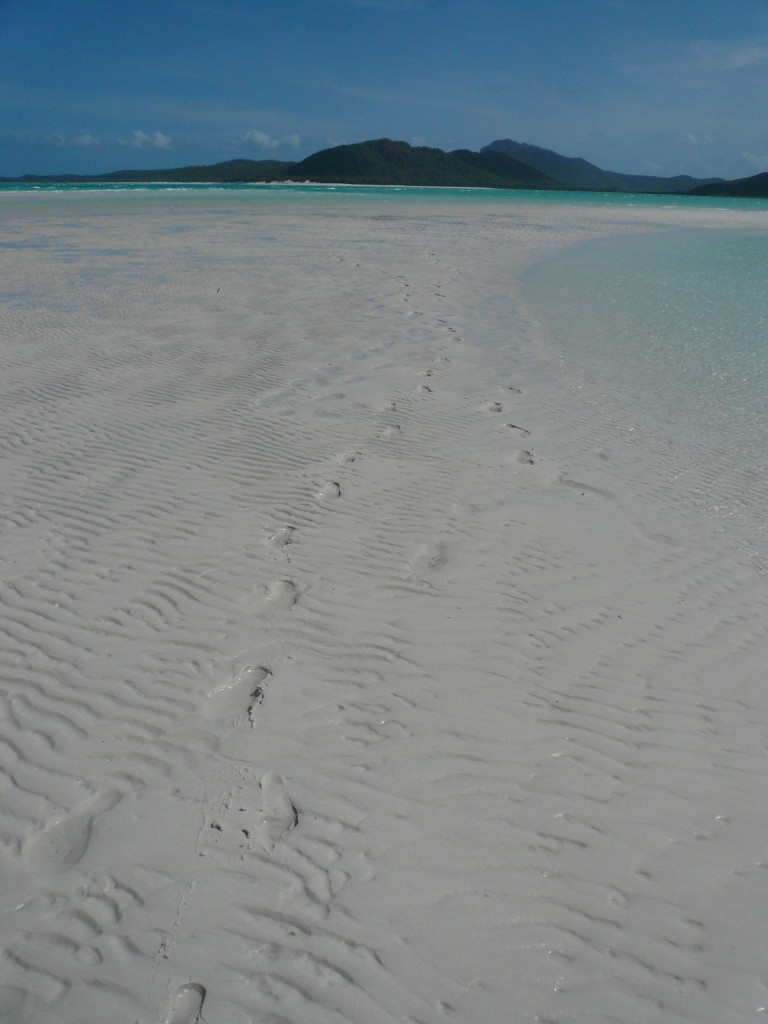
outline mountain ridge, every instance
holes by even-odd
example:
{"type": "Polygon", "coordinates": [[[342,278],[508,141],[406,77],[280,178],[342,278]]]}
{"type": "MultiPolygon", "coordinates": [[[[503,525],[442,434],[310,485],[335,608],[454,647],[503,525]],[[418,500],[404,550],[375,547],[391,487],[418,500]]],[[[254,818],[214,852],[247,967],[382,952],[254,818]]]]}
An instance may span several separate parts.
{"type": "Polygon", "coordinates": [[[697,187],[724,182],[719,178],[696,178],[686,175],[664,176],[626,174],[600,168],[582,158],[566,157],[549,149],[508,139],[499,139],[482,148],[480,152],[501,152],[523,162],[571,187],[588,190],[652,193],[686,193],[697,187]]]}
{"type": "Polygon", "coordinates": [[[768,172],[730,181],[719,178],[695,178],[684,174],[668,177],[626,174],[602,169],[581,158],[564,157],[554,151],[508,139],[496,140],[477,152],[466,149],[446,151],[385,138],[323,149],[299,161],[234,159],[213,164],[149,170],[122,170],[93,175],[61,174],[0,177],[0,183],[38,184],[73,183],[279,183],[294,182],[508,189],[633,192],[650,194],[717,195],[768,199],[768,172]]]}

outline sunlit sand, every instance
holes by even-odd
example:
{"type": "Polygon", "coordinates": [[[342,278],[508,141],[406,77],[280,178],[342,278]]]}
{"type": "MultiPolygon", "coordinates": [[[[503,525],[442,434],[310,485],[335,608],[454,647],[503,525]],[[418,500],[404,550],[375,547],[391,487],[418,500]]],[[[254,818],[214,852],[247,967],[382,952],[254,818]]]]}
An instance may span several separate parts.
{"type": "Polygon", "coordinates": [[[521,272],[567,245],[606,234],[661,231],[670,226],[767,226],[764,213],[567,204],[311,198],[269,202],[176,197],[6,204],[2,216],[3,472],[2,543],[2,798],[0,1018],[4,1020],[331,1024],[625,1021],[706,1023],[759,1019],[767,1000],[764,946],[768,616],[765,582],[717,522],[674,499],[667,468],[641,455],[569,385],[517,286],[521,272]]]}

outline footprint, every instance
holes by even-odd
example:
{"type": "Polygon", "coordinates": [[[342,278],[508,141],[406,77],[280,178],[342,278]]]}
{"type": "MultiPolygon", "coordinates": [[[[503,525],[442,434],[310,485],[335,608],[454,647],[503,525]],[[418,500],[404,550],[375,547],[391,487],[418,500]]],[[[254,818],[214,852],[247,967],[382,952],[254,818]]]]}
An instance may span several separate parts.
{"type": "Polygon", "coordinates": [[[563,475],[559,475],[558,482],[568,487],[579,490],[583,496],[587,493],[597,495],[604,498],[613,499],[614,497],[613,493],[602,488],[589,484],[568,478],[563,475]]]}
{"type": "Polygon", "coordinates": [[[268,540],[268,544],[276,551],[283,551],[288,545],[292,543],[292,537],[295,531],[295,528],[289,526],[278,529],[268,540]]]}
{"type": "Polygon", "coordinates": [[[264,601],[271,611],[286,610],[291,608],[297,603],[297,589],[295,584],[289,580],[277,580],[269,584],[268,591],[264,601]]]}
{"type": "Polygon", "coordinates": [[[525,465],[534,465],[535,460],[533,451],[525,450],[521,450],[516,453],[516,461],[525,465]]]}
{"type": "Polygon", "coordinates": [[[650,530],[640,523],[631,523],[636,533],[641,539],[654,543],[659,543],[679,547],[679,542],[675,538],[667,534],[650,530]]]}
{"type": "Polygon", "coordinates": [[[486,406],[487,411],[495,413],[502,413],[502,407],[501,403],[497,401],[493,401],[486,406]]]}
{"type": "Polygon", "coordinates": [[[513,423],[507,423],[504,425],[513,430],[517,433],[522,437],[526,437],[530,436],[530,431],[522,426],[517,425],[513,423]]]}
{"type": "Polygon", "coordinates": [[[234,671],[231,681],[219,686],[209,693],[203,713],[206,719],[234,718],[247,713],[252,725],[255,708],[264,701],[264,683],[271,676],[270,670],[262,666],[247,665],[242,668],[234,671]]]}
{"type": "Polygon", "coordinates": [[[262,776],[260,784],[262,792],[262,811],[258,825],[258,833],[261,844],[267,851],[271,851],[274,847],[298,822],[298,814],[286,791],[284,782],[281,776],[271,771],[262,776]]]}
{"type": "Polygon", "coordinates": [[[23,988],[9,985],[0,985],[0,1020],[11,1022],[31,1021],[41,1018],[46,1005],[51,1005],[40,997],[23,988]]]}
{"type": "Polygon", "coordinates": [[[202,985],[195,983],[188,983],[179,987],[170,1000],[168,1011],[160,1024],[196,1024],[200,1020],[203,1003],[206,995],[206,990],[202,985]]]}
{"type": "Polygon", "coordinates": [[[418,578],[429,572],[442,568],[447,563],[447,550],[445,544],[441,542],[431,541],[418,546],[410,563],[410,576],[418,578]]]}
{"type": "Polygon", "coordinates": [[[106,790],[93,796],[71,813],[33,836],[25,846],[23,856],[27,865],[36,872],[62,873],[74,867],[82,858],[89,844],[94,819],[100,814],[114,807],[123,795],[115,790],[106,790]]]}
{"type": "Polygon", "coordinates": [[[318,495],[319,499],[334,499],[339,497],[341,493],[341,488],[339,483],[334,481],[330,481],[322,488],[318,495]]]}
{"type": "Polygon", "coordinates": [[[339,464],[342,465],[350,464],[356,461],[357,457],[359,457],[361,453],[358,451],[352,450],[347,452],[341,453],[336,457],[339,464]]]}

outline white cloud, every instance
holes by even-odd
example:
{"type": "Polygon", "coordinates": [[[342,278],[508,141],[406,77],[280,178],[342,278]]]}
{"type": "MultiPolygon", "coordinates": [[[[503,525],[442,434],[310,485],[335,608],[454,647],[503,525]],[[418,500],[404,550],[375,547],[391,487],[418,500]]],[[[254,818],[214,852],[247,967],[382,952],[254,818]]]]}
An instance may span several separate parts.
{"type": "Polygon", "coordinates": [[[717,141],[713,135],[707,134],[698,134],[691,132],[687,132],[684,140],[693,145],[701,145],[712,144],[717,141]]]}
{"type": "Polygon", "coordinates": [[[101,141],[97,138],[89,133],[85,133],[74,140],[75,145],[85,148],[94,148],[101,145],[101,141]]]}
{"type": "Polygon", "coordinates": [[[280,141],[274,138],[264,131],[257,129],[252,129],[245,132],[244,139],[246,141],[255,143],[260,149],[274,149],[280,146],[280,141]]]}
{"type": "Polygon", "coordinates": [[[135,130],[132,134],[131,138],[126,142],[122,142],[123,145],[129,145],[134,148],[139,148],[152,147],[160,149],[171,149],[172,141],[171,137],[159,131],[155,131],[152,136],[141,130],[135,130]]]}
{"type": "Polygon", "coordinates": [[[243,137],[244,141],[253,143],[258,148],[262,150],[273,150],[284,146],[296,149],[300,148],[301,142],[300,136],[296,133],[290,134],[277,138],[259,129],[251,129],[246,131],[243,137]]]}

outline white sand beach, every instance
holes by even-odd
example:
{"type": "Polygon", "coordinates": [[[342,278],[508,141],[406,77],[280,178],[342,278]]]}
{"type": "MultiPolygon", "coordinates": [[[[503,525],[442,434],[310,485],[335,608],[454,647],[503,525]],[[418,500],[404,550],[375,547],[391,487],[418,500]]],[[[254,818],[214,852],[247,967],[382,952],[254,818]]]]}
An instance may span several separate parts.
{"type": "Polygon", "coordinates": [[[584,239],[681,227],[768,227],[765,212],[535,202],[466,204],[324,197],[255,199],[164,195],[121,200],[96,196],[6,198],[0,210],[0,335],[3,353],[0,704],[0,1021],[177,1024],[547,1024],[762,1021],[768,1011],[765,920],[768,903],[768,588],[722,523],[696,509],[667,464],[653,464],[570,383],[517,290],[524,269],[584,239]]]}

